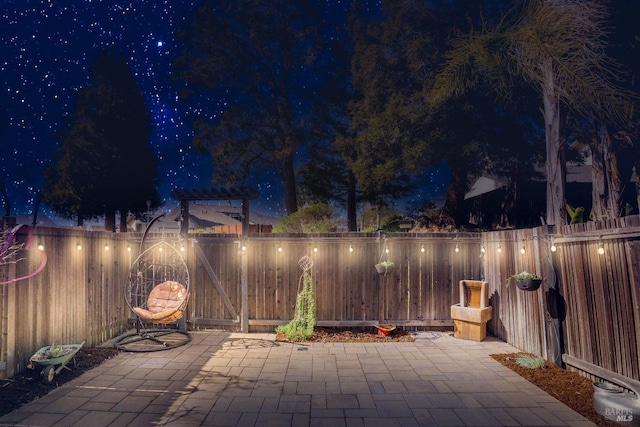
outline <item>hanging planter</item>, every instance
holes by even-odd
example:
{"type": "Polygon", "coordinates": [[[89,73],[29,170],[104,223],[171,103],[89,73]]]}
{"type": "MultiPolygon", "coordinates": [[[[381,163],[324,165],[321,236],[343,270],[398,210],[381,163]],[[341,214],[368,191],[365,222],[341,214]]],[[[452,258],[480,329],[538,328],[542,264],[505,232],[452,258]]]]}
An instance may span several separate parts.
{"type": "Polygon", "coordinates": [[[394,263],[391,261],[386,260],[388,261],[382,261],[375,265],[375,268],[378,273],[386,276],[386,275],[392,271],[394,267],[394,263]]]}
{"type": "Polygon", "coordinates": [[[542,282],[542,278],[541,278],[535,274],[529,273],[527,271],[511,276],[507,280],[507,287],[512,279],[516,282],[516,286],[520,289],[526,291],[536,291],[540,286],[542,282]]]}

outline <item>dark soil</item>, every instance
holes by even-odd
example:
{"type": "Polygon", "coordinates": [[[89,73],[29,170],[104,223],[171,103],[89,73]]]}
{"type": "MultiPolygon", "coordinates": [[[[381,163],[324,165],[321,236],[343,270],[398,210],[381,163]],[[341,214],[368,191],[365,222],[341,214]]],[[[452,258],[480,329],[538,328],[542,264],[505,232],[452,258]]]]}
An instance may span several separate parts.
{"type": "MultiPolygon", "coordinates": [[[[378,334],[377,329],[372,327],[366,328],[352,328],[348,329],[332,328],[326,328],[316,327],[313,336],[305,342],[325,342],[323,343],[336,342],[342,343],[351,342],[412,342],[416,340],[408,331],[397,329],[392,331],[386,336],[378,334]]],[[[289,341],[284,334],[276,334],[276,341],[285,342],[289,341]]]]}
{"type": "Polygon", "coordinates": [[[0,416],[4,415],[29,402],[45,395],[57,387],[65,383],[87,371],[99,365],[106,360],[118,354],[118,350],[112,348],[92,347],[83,347],[75,354],[75,367],[72,360],[65,365],[71,369],[62,369],[60,373],[54,377],[54,380],[49,384],[45,382],[40,374],[41,368],[37,365],[34,370],[29,369],[25,372],[7,380],[0,380],[0,416]]]}
{"type": "Polygon", "coordinates": [[[495,354],[490,356],[546,392],[599,426],[621,426],[619,424],[606,420],[595,411],[593,404],[593,388],[591,380],[576,373],[565,370],[553,364],[547,363],[544,368],[532,369],[519,365],[515,360],[521,353],[512,353],[510,354],[495,354]]]}

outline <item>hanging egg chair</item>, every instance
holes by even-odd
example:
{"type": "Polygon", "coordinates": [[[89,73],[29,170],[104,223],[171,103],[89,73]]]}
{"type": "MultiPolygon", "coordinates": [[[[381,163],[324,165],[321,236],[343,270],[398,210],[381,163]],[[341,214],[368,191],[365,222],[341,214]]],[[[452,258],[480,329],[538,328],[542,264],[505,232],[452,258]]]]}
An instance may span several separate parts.
{"type": "Polygon", "coordinates": [[[189,342],[191,338],[186,329],[185,312],[189,295],[189,272],[182,254],[172,243],[163,240],[143,250],[132,264],[128,283],[125,287],[125,300],[135,317],[136,331],[125,334],[116,340],[116,347],[122,351],[146,352],[163,350],[180,346],[189,342]]]}

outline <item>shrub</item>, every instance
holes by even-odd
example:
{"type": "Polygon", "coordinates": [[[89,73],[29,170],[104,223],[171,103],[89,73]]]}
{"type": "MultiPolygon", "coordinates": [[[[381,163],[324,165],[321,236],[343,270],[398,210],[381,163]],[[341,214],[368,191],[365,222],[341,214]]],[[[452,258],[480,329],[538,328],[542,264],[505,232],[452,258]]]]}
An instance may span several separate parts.
{"type": "Polygon", "coordinates": [[[538,369],[546,367],[546,361],[541,357],[530,354],[520,354],[516,359],[516,363],[521,366],[531,369],[538,369]]]}

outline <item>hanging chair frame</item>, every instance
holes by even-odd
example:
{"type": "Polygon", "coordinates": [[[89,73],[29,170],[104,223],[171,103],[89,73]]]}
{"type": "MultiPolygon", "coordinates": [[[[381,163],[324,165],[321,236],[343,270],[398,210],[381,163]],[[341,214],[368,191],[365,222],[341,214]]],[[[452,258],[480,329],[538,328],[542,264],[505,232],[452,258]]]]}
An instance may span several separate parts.
{"type": "Polygon", "coordinates": [[[124,290],[124,298],[129,308],[135,317],[135,331],[126,333],[116,339],[116,347],[121,350],[135,352],[147,352],[164,350],[177,347],[190,342],[192,336],[187,332],[185,314],[190,294],[189,285],[189,272],[184,258],[173,242],[162,239],[143,250],[145,240],[151,225],[163,215],[159,215],[150,222],[140,244],[140,253],[131,266],[128,283],[124,290]]]}

